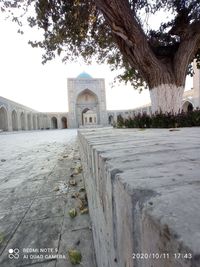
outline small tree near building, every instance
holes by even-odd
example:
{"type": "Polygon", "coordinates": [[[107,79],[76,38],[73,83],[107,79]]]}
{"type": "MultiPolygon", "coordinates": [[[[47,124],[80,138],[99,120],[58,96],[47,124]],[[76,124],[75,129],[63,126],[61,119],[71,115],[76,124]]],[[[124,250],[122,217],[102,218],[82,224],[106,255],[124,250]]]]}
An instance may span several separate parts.
{"type": "MultiPolygon", "coordinates": [[[[26,11],[28,7],[33,7],[37,15],[28,17],[28,21],[31,27],[36,26],[44,29],[44,40],[39,42],[31,42],[33,46],[38,46],[46,49],[46,53],[43,59],[44,62],[55,57],[55,53],[64,55],[64,60],[70,60],[82,55],[85,60],[88,61],[95,56],[99,63],[105,62],[111,64],[113,69],[119,68],[125,70],[119,77],[121,80],[130,81],[134,87],[141,89],[145,86],[149,87],[152,104],[152,111],[173,112],[178,112],[181,107],[181,102],[184,90],[186,74],[192,74],[191,63],[196,58],[198,66],[200,61],[200,0],[160,0],[156,1],[148,0],[34,0],[0,0],[1,7],[2,11],[15,8],[20,8],[26,11]],[[147,16],[154,16],[156,21],[163,20],[159,16],[167,13],[169,15],[165,22],[160,22],[160,27],[156,30],[151,29],[147,21],[147,16]]],[[[18,18],[14,17],[17,22],[18,18]]]]}

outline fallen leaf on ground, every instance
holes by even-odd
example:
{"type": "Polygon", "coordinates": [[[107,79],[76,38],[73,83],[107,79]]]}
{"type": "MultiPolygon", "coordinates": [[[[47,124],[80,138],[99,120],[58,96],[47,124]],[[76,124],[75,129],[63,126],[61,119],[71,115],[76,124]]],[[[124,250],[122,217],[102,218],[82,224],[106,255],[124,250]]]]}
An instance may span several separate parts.
{"type": "Polygon", "coordinates": [[[70,185],[72,186],[76,186],[77,184],[77,183],[75,179],[71,179],[69,182],[70,185]]]}
{"type": "Polygon", "coordinates": [[[57,185],[54,189],[54,191],[59,191],[59,187],[57,185]]]}
{"type": "Polygon", "coordinates": [[[79,192],[85,192],[85,188],[83,187],[79,189],[79,192]]]}
{"type": "Polygon", "coordinates": [[[86,209],[81,210],[80,214],[83,215],[84,214],[88,214],[89,213],[89,209],[88,208],[84,208],[86,209]]]}
{"type": "Polygon", "coordinates": [[[81,173],[83,169],[82,170],[82,166],[77,166],[79,167],[75,167],[73,174],[76,175],[80,174],[81,173]]]}
{"type": "Polygon", "coordinates": [[[83,197],[78,198],[79,204],[79,209],[82,210],[86,208],[87,207],[88,207],[87,197],[86,199],[85,196],[83,197]]]}
{"type": "Polygon", "coordinates": [[[78,198],[80,196],[79,193],[72,193],[71,198],[78,198]]]}
{"type": "Polygon", "coordinates": [[[80,264],[82,259],[82,255],[81,255],[80,251],[74,249],[70,249],[68,252],[69,259],[71,263],[75,265],[76,264],[80,264]]]}
{"type": "Polygon", "coordinates": [[[75,208],[73,208],[69,210],[69,214],[71,218],[73,218],[77,216],[77,212],[75,208]]]}

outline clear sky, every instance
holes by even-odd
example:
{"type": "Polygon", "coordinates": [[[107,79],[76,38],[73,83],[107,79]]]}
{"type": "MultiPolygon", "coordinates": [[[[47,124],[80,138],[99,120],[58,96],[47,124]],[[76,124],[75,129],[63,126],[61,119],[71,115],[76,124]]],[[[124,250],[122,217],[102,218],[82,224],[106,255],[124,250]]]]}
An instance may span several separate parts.
{"type": "MultiPolygon", "coordinates": [[[[0,96],[7,98],[42,112],[63,112],[68,111],[67,86],[67,78],[78,76],[82,71],[87,71],[93,78],[105,78],[106,84],[107,109],[129,109],[141,106],[150,102],[148,89],[141,93],[138,93],[133,87],[123,84],[111,86],[116,75],[116,73],[110,71],[109,66],[93,64],[88,66],[82,62],[63,64],[59,58],[44,65],[41,64],[42,58],[42,51],[36,48],[32,48],[28,43],[28,40],[36,40],[39,33],[25,26],[25,34],[21,35],[17,33],[17,27],[14,23],[0,19],[0,34],[1,38],[0,47],[0,72],[1,76],[0,81],[0,96]]],[[[186,86],[191,88],[191,82],[186,86]]]]}

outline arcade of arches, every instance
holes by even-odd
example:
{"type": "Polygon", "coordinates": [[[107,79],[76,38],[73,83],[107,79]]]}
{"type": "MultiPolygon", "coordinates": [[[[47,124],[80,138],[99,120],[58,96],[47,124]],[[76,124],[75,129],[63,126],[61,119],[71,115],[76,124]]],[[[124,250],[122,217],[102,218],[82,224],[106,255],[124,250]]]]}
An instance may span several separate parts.
{"type": "MultiPolygon", "coordinates": [[[[34,130],[41,129],[61,129],[68,128],[91,127],[96,127],[100,126],[113,125],[117,122],[117,118],[119,115],[124,118],[140,113],[146,112],[147,114],[151,114],[151,104],[142,107],[128,110],[121,110],[107,111],[106,108],[105,79],[99,78],[93,78],[87,73],[83,72],[77,78],[68,78],[67,82],[68,84],[68,102],[69,112],[56,112],[42,113],[2,97],[0,97],[0,131],[34,130]]],[[[184,92],[182,108],[184,112],[190,111],[200,106],[200,70],[195,69],[194,72],[193,85],[193,89],[184,92]]]]}
{"type": "Polygon", "coordinates": [[[9,131],[28,130],[51,129],[63,129],[67,128],[67,114],[65,113],[45,113],[47,114],[40,113],[25,107],[17,103],[11,101],[7,99],[0,97],[0,131],[9,131]]]}

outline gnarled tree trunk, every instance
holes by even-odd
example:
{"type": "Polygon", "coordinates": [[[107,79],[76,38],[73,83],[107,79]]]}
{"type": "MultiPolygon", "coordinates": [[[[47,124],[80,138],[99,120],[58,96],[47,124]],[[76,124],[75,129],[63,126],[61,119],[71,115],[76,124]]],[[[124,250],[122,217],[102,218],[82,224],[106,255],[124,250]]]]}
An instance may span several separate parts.
{"type": "Polygon", "coordinates": [[[167,112],[176,113],[180,112],[182,108],[182,101],[184,90],[184,86],[177,86],[174,84],[163,84],[158,86],[151,89],[150,91],[151,105],[152,109],[152,113],[159,112],[163,112],[163,113],[167,112]]]}
{"type": "Polygon", "coordinates": [[[148,39],[136,17],[135,11],[131,8],[128,0],[95,0],[97,6],[104,16],[107,23],[110,27],[119,49],[123,56],[133,69],[137,69],[149,87],[152,104],[152,108],[153,112],[168,112],[177,113],[181,108],[181,102],[184,90],[185,80],[188,66],[193,59],[200,45],[200,22],[186,25],[181,34],[180,42],[172,52],[170,44],[168,48],[169,54],[160,55],[159,49],[155,48],[148,39]]]}

